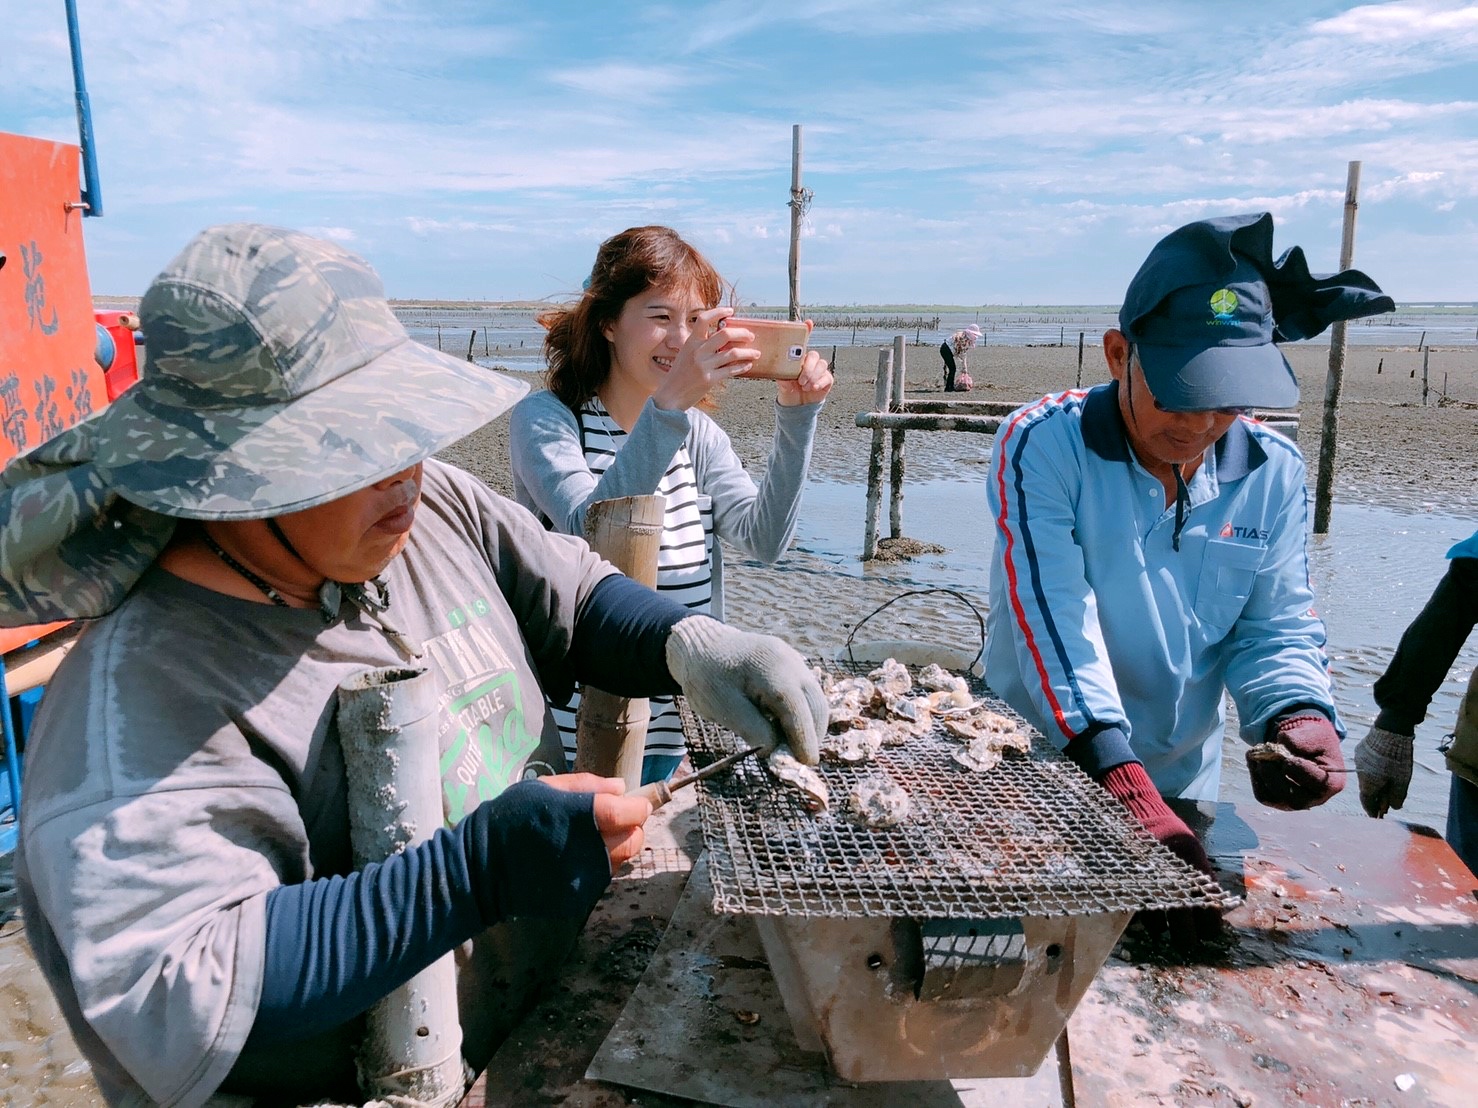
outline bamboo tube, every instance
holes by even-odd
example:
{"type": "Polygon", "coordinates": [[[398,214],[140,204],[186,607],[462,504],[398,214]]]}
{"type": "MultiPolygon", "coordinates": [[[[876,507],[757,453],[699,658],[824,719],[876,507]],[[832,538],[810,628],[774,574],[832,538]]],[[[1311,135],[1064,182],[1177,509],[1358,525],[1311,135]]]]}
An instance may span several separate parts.
{"type": "MultiPolygon", "coordinates": [[[[356,869],[378,862],[427,840],[443,822],[438,754],[437,691],[434,678],[424,669],[390,668],[364,671],[340,684],[337,693],[339,730],[348,791],[351,851],[356,869]]],[[[367,1098],[434,1108],[457,1104],[465,1089],[454,960],[448,953],[371,1007],[366,1017],[366,1030],[356,1062],[361,1090],[367,1098]]]]}
{"type": "MultiPolygon", "coordinates": [[[[624,778],[629,791],[640,787],[647,728],[651,715],[647,699],[619,697],[588,685],[583,687],[576,722],[577,743],[576,770],[624,778]]],[[[620,497],[591,504],[586,516],[585,537],[593,549],[629,577],[655,588],[666,498],[658,495],[620,497]]]]}
{"type": "MultiPolygon", "coordinates": [[[[866,561],[875,558],[876,550],[882,479],[885,433],[881,427],[873,427],[867,477],[866,518],[862,560],[866,561]]],[[[880,350],[875,386],[874,415],[882,416],[888,409],[892,375],[892,350],[880,350]]]]}

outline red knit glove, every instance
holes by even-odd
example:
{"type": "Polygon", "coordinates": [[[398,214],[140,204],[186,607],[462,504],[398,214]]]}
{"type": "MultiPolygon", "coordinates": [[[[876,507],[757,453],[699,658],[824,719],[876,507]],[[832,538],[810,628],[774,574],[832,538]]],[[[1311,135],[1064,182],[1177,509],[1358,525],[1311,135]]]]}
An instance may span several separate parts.
{"type": "MultiPolygon", "coordinates": [[[[1099,782],[1161,843],[1192,867],[1214,876],[1213,867],[1206,852],[1193,832],[1165,803],[1139,762],[1129,762],[1112,767],[1102,777],[1099,782]]],[[[1151,910],[1138,912],[1132,922],[1154,937],[1167,932],[1172,944],[1182,952],[1196,951],[1202,942],[1216,939],[1223,932],[1220,912],[1211,908],[1183,908],[1171,910],[1151,910]]]]}
{"type": "Polygon", "coordinates": [[[1128,762],[1110,768],[1101,779],[1101,784],[1128,809],[1131,815],[1146,828],[1153,837],[1190,865],[1209,875],[1214,875],[1213,867],[1202,845],[1187,825],[1168,807],[1139,762],[1128,762]]]}
{"type": "Polygon", "coordinates": [[[1322,805],[1344,788],[1346,769],[1339,746],[1339,736],[1330,720],[1318,712],[1302,711],[1276,719],[1269,724],[1267,743],[1248,750],[1246,758],[1254,797],[1265,805],[1279,810],[1301,810],[1322,805]]]}

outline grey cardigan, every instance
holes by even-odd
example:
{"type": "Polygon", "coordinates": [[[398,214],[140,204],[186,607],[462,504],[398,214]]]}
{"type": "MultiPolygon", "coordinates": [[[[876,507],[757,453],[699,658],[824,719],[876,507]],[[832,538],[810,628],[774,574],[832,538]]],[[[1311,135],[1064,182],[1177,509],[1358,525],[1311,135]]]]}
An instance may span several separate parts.
{"type": "MultiPolygon", "coordinates": [[[[765,473],[758,487],[744,469],[724,431],[701,410],[666,411],[648,400],[612,465],[597,479],[586,463],[576,414],[549,391],[539,391],[521,400],[511,412],[510,449],[515,499],[559,532],[582,535],[588,506],[599,500],[653,493],[680,446],[686,444],[697,479],[699,493],[711,497],[716,534],[748,556],[770,563],[786,551],[795,532],[801,495],[809,465],[821,403],[776,407],[775,435],[765,473]]],[[[723,619],[722,552],[718,543],[713,547],[712,612],[723,619]]]]}

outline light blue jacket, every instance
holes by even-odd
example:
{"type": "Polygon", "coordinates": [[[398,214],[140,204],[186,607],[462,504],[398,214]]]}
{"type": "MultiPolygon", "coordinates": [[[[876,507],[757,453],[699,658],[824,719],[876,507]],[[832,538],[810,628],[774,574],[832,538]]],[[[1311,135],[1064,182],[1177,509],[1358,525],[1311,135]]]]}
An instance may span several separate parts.
{"type": "Polygon", "coordinates": [[[1307,566],[1305,465],[1294,443],[1248,419],[1239,419],[1209,452],[1188,485],[1189,503],[1177,552],[1172,545],[1176,506],[1131,452],[1118,406],[1116,383],[1047,397],[1010,415],[995,437],[987,497],[997,530],[991,573],[986,682],[1060,747],[1097,724],[1119,725],[1162,795],[1212,801],[1218,795],[1225,689],[1235,701],[1244,742],[1261,742],[1267,722],[1293,704],[1314,704],[1335,720],[1322,623],[1314,611],[1307,566]]]}

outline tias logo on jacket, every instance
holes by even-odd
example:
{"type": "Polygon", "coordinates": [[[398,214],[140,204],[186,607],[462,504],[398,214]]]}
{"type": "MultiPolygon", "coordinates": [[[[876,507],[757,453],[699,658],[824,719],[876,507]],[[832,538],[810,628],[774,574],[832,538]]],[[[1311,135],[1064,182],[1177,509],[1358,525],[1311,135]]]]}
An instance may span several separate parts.
{"type": "Polygon", "coordinates": [[[1234,526],[1229,520],[1219,532],[1219,537],[1226,538],[1232,538],[1253,539],[1266,542],[1270,534],[1269,530],[1250,527],[1234,526]]]}

